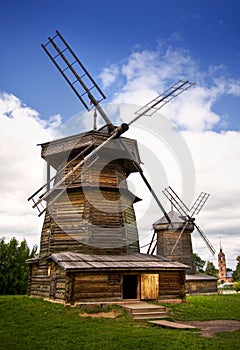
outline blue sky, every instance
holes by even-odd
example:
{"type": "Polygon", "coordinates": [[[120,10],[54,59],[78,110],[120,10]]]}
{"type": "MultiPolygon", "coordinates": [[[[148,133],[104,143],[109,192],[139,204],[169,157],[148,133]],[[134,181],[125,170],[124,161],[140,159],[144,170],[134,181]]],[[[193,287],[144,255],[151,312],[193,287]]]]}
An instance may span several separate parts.
{"type": "MultiPolygon", "coordinates": [[[[20,239],[24,237],[32,244],[39,242],[41,221],[26,201],[27,197],[43,183],[43,173],[39,150],[35,144],[54,138],[58,126],[85,109],[60,75],[41,47],[58,29],[108,96],[106,102],[143,105],[178,79],[188,79],[197,85],[161,111],[163,117],[175,126],[188,146],[194,161],[196,196],[201,190],[212,193],[199,222],[218,251],[220,238],[230,266],[235,266],[234,258],[239,254],[240,237],[239,233],[240,219],[239,205],[240,191],[239,183],[240,173],[239,159],[240,155],[240,51],[239,22],[240,4],[238,0],[226,1],[206,0],[198,1],[182,0],[164,1],[150,0],[145,2],[132,0],[72,1],[14,1],[2,2],[0,11],[1,41],[0,70],[0,157],[1,165],[0,234],[8,238],[13,234],[20,239]]],[[[172,178],[176,153],[172,152],[170,162],[167,150],[163,152],[168,162],[161,158],[170,185],[176,186],[177,192],[181,194],[180,175],[172,178]]],[[[78,128],[92,128],[87,116],[73,119],[78,128]]],[[[206,259],[213,259],[196,238],[195,251],[206,259]]],[[[144,146],[153,149],[153,144],[149,146],[149,135],[143,136],[138,129],[129,137],[139,136],[144,146]]],[[[143,225],[142,230],[147,230],[160,214],[153,208],[148,227],[143,225]]],[[[147,123],[152,132],[157,124],[154,120],[147,123]]],[[[139,218],[146,208],[144,204],[139,210],[139,218]]],[[[157,169],[150,163],[150,175],[157,169]]],[[[141,186],[137,191],[143,193],[141,186]]],[[[180,164],[179,173],[184,164],[180,164]]]]}
{"type": "MultiPolygon", "coordinates": [[[[1,48],[0,65],[1,73],[0,90],[15,94],[38,111],[44,119],[60,112],[65,119],[82,109],[78,101],[66,85],[41,48],[39,44],[47,42],[48,36],[53,36],[56,29],[60,31],[96,79],[102,68],[116,62],[124,62],[131,52],[142,50],[155,50],[160,40],[166,45],[171,45],[188,50],[199,66],[200,70],[207,70],[209,66],[221,66],[226,76],[234,78],[239,77],[240,55],[240,46],[238,17],[240,9],[239,1],[180,1],[161,1],[151,0],[146,2],[133,0],[129,1],[104,0],[87,2],[83,1],[46,1],[11,1],[2,3],[0,16],[1,30],[1,48]]],[[[230,109],[232,118],[231,126],[236,129],[239,125],[233,118],[237,118],[236,110],[240,107],[238,99],[228,97],[215,106],[217,112],[220,108],[226,112],[226,104],[230,109]]],[[[108,90],[108,102],[112,98],[108,90]]]]}

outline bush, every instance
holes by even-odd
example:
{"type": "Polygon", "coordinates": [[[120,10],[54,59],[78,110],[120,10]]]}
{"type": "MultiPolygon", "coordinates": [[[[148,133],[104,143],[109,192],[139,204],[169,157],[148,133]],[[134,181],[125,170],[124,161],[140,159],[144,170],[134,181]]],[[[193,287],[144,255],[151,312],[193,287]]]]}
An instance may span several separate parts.
{"type": "Polygon", "coordinates": [[[238,292],[240,292],[240,282],[237,282],[234,286],[235,290],[238,292]]]}

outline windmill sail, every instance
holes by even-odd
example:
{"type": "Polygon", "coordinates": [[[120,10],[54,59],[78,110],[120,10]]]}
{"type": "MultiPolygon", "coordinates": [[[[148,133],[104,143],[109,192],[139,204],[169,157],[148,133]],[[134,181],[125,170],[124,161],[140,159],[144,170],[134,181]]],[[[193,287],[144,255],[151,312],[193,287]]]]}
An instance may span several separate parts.
{"type": "Polygon", "coordinates": [[[66,41],[62,36],[59,31],[56,31],[56,34],[53,38],[49,37],[49,41],[45,45],[43,44],[41,45],[44,50],[60,72],[79,99],[87,110],[89,111],[91,105],[96,106],[95,107],[108,125],[110,125],[114,130],[114,128],[110,120],[104,111],[99,104],[103,99],[106,99],[106,97],[100,88],[76,55],[66,41]]]}
{"type": "Polygon", "coordinates": [[[215,249],[211,243],[202,230],[199,226],[194,223],[195,228],[196,228],[200,235],[203,240],[213,255],[215,254],[215,249]]]}
{"type": "Polygon", "coordinates": [[[188,215],[189,210],[187,206],[185,204],[172,188],[169,186],[170,187],[166,188],[162,191],[163,193],[175,208],[179,213],[180,215],[185,216],[187,217],[188,215]]]}
{"type": "Polygon", "coordinates": [[[162,191],[164,194],[179,213],[180,215],[185,217],[186,221],[182,228],[176,241],[172,249],[171,254],[174,252],[184,232],[189,224],[192,224],[197,230],[207,246],[213,255],[215,254],[215,250],[214,248],[204,233],[202,229],[198,226],[196,224],[194,221],[193,215],[195,214],[197,215],[200,211],[203,206],[206,202],[210,195],[209,193],[201,192],[200,194],[190,209],[189,210],[187,206],[186,205],[171,187],[169,186],[170,187],[166,188],[162,191]]]}
{"type": "Polygon", "coordinates": [[[162,93],[134,113],[138,115],[129,123],[129,125],[133,123],[143,116],[151,116],[158,111],[174,98],[178,96],[182,93],[187,90],[194,85],[196,84],[194,83],[190,83],[189,81],[185,81],[179,80],[162,93]]]}
{"type": "Polygon", "coordinates": [[[190,215],[192,218],[194,214],[198,215],[203,206],[206,202],[210,195],[210,194],[205,192],[201,192],[200,194],[190,209],[190,215]]]}

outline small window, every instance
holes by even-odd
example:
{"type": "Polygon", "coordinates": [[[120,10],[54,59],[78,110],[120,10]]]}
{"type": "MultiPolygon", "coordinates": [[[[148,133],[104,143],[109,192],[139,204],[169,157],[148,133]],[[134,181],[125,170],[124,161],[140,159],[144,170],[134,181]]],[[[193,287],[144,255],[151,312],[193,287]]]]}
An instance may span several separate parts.
{"type": "Polygon", "coordinates": [[[111,285],[120,284],[121,282],[121,275],[119,274],[109,274],[108,277],[108,281],[109,285],[111,285]]]}

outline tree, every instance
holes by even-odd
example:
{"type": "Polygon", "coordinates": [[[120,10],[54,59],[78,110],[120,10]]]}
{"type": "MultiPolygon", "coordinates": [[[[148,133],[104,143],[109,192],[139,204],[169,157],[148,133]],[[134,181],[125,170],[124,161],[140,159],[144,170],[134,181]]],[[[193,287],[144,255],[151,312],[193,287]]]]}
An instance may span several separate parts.
{"type": "Polygon", "coordinates": [[[203,268],[205,264],[205,261],[200,258],[197,254],[193,253],[193,257],[195,269],[195,273],[197,274],[202,273],[204,272],[203,268]]]}
{"type": "Polygon", "coordinates": [[[213,263],[214,262],[209,262],[208,260],[205,272],[206,274],[212,276],[217,277],[218,275],[218,271],[215,267],[213,263]]]}
{"type": "Polygon", "coordinates": [[[233,271],[232,278],[234,282],[236,282],[240,281],[240,257],[239,255],[236,259],[238,262],[236,268],[236,269],[237,270],[233,271]]]}
{"type": "Polygon", "coordinates": [[[26,294],[27,290],[28,265],[26,264],[26,260],[35,257],[37,248],[35,245],[30,252],[30,250],[25,239],[19,245],[19,243],[14,236],[9,243],[5,243],[5,239],[3,237],[0,241],[0,294],[26,294]]]}

